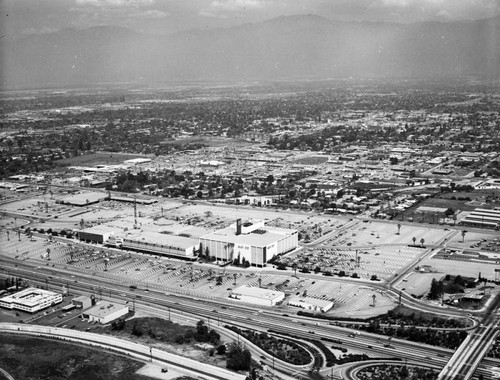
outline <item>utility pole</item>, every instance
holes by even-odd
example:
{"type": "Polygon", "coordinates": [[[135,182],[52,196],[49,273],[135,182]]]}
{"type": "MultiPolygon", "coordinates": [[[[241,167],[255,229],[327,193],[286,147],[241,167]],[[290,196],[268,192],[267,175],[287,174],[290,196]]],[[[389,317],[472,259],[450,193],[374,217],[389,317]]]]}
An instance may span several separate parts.
{"type": "Polygon", "coordinates": [[[137,206],[136,199],[134,196],[134,229],[137,229],[137,206]]]}

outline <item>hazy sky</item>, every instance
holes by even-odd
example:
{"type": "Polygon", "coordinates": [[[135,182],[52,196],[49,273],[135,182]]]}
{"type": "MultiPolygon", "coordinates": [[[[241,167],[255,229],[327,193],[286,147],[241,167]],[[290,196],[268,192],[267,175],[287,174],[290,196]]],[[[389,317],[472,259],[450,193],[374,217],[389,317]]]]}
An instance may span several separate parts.
{"type": "Polygon", "coordinates": [[[282,15],[305,14],[316,14],[333,20],[356,21],[387,21],[404,23],[429,20],[447,21],[476,19],[500,15],[500,0],[0,0],[1,12],[0,26],[2,36],[17,37],[30,34],[51,32],[70,27],[83,29],[94,26],[105,25],[122,26],[149,33],[167,34],[186,29],[224,27],[251,22],[258,22],[282,15]]]}

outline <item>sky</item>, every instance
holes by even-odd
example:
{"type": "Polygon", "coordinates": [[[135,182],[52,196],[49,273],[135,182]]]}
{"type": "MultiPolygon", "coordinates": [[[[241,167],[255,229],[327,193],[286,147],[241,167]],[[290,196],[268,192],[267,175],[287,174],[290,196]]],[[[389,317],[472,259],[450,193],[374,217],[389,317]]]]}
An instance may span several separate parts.
{"type": "Polygon", "coordinates": [[[205,29],[259,22],[283,15],[308,14],[319,15],[332,20],[349,21],[378,21],[408,23],[432,20],[442,22],[486,18],[500,15],[500,0],[0,0],[1,17],[0,22],[0,37],[18,38],[28,35],[54,32],[67,28],[86,29],[90,27],[106,25],[119,26],[150,34],[169,34],[188,29],[205,29]]]}

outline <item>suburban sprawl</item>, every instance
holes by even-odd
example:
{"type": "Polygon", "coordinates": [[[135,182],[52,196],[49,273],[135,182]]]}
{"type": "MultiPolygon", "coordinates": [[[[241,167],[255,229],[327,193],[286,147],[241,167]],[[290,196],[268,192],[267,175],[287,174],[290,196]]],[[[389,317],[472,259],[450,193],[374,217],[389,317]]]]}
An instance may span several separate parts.
{"type": "MultiPolygon", "coordinates": [[[[500,377],[500,344],[497,307],[500,303],[500,90],[498,83],[469,80],[346,80],[258,83],[236,86],[196,84],[158,88],[127,86],[3,91],[0,100],[0,333],[0,367],[23,378],[40,376],[38,366],[16,370],[17,353],[8,351],[10,339],[27,339],[23,344],[56,349],[58,340],[93,346],[111,355],[100,357],[108,371],[88,378],[181,379],[492,379],[500,377]],[[119,365],[124,354],[134,359],[119,365]]],[[[51,377],[63,376],[61,367],[51,377]]]]}

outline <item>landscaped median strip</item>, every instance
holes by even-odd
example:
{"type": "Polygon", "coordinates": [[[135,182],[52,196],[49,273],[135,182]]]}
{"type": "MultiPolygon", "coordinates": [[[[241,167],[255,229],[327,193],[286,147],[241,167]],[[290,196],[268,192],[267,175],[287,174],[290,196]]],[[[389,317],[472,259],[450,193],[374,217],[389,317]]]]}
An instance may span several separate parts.
{"type": "Polygon", "coordinates": [[[144,345],[113,337],[97,334],[53,327],[10,323],[0,323],[0,332],[11,333],[18,333],[56,338],[110,349],[119,352],[144,360],[160,362],[160,364],[166,364],[177,367],[180,371],[184,372],[188,375],[197,376],[202,375],[204,378],[212,380],[244,380],[246,376],[218,367],[203,363],[144,345]]]}

